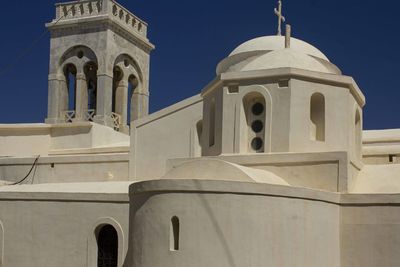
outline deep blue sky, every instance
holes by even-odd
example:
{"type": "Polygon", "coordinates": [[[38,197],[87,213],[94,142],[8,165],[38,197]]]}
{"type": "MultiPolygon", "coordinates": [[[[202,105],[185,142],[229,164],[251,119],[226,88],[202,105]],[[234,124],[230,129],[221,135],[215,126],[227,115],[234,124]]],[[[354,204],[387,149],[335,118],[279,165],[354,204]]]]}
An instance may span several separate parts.
{"type": "MultiPolygon", "coordinates": [[[[276,18],[273,13],[277,0],[213,0],[189,1],[119,0],[121,4],[149,23],[149,39],[157,46],[151,57],[150,98],[151,113],[197,93],[214,77],[216,64],[242,42],[259,36],[276,34],[276,18]]],[[[293,36],[304,40],[316,46],[322,51],[347,75],[353,76],[366,96],[367,104],[364,110],[364,128],[369,129],[400,128],[400,119],[398,115],[400,96],[399,84],[400,70],[400,21],[398,17],[399,1],[346,0],[284,0],[284,14],[293,28],[293,36]]],[[[47,81],[49,46],[49,35],[36,44],[34,49],[5,74],[0,76],[0,123],[25,122],[42,122],[46,116],[47,104],[47,81]]],[[[53,19],[55,13],[54,6],[55,1],[48,0],[32,1],[15,0],[3,2],[0,23],[2,37],[0,44],[0,69],[15,61],[16,57],[24,50],[43,32],[45,23],[53,19]]]]}

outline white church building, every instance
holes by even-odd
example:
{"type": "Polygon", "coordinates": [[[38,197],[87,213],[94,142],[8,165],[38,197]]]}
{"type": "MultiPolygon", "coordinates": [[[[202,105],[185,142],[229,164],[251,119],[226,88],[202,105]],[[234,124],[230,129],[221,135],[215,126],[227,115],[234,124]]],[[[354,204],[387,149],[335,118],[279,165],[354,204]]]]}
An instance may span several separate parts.
{"type": "MultiPolygon", "coordinates": [[[[154,47],[147,37],[147,24],[114,0],[81,0],[56,4],[56,18],[46,25],[51,34],[50,64],[48,80],[48,114],[44,124],[0,124],[0,267],[278,267],[400,267],[400,129],[363,131],[363,108],[366,102],[362,91],[352,77],[347,76],[317,48],[306,42],[292,37],[288,25],[285,36],[279,35],[259,37],[242,43],[216,66],[216,76],[207,86],[199,89],[199,94],[149,115],[149,69],[150,55],[154,47]]],[[[281,1],[276,12],[282,22],[281,1]]]]}

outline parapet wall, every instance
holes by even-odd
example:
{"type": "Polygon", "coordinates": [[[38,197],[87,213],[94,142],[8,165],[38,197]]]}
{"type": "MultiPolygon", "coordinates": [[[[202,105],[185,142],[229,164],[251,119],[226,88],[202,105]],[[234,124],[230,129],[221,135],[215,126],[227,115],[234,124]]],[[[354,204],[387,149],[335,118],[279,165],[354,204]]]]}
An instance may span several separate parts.
{"type": "Polygon", "coordinates": [[[339,194],[300,188],[237,182],[205,181],[194,180],[160,180],[137,183],[130,187],[130,229],[129,244],[131,251],[129,255],[130,267],[186,266],[199,267],[265,266],[304,267],[399,266],[400,234],[400,208],[400,195],[365,195],[339,194]],[[175,226],[178,218],[178,228],[175,226]]]}
{"type": "MultiPolygon", "coordinates": [[[[79,150],[86,150],[86,154],[91,149],[119,147],[129,147],[129,136],[115,131],[113,129],[97,124],[89,122],[69,124],[57,124],[53,125],[45,124],[22,124],[0,125],[0,157],[25,157],[41,155],[42,156],[54,154],[66,154],[75,153],[79,150]]],[[[125,149],[125,153],[130,149],[125,149]]]]}
{"type": "Polygon", "coordinates": [[[52,183],[75,182],[116,181],[129,181],[129,136],[115,131],[107,126],[86,122],[85,123],[63,124],[56,125],[40,124],[0,125],[0,180],[11,182],[18,182],[26,176],[31,168],[33,168],[25,183],[52,183]],[[40,158],[34,166],[35,159],[39,154],[40,158]]]}
{"type": "Polygon", "coordinates": [[[129,255],[131,259],[130,267],[167,267],[180,266],[203,267],[281,266],[286,267],[300,266],[309,267],[340,267],[340,209],[337,203],[340,195],[307,190],[248,183],[189,180],[164,180],[139,183],[131,186],[130,195],[131,202],[130,209],[130,248],[134,250],[129,255]],[[175,238],[171,232],[171,220],[175,216],[179,221],[179,249],[175,250],[171,245],[171,239],[175,238]]]}
{"type": "Polygon", "coordinates": [[[56,23],[61,25],[71,21],[81,19],[95,18],[100,16],[104,16],[108,17],[127,30],[146,38],[147,34],[147,23],[142,20],[118,3],[112,0],[83,0],[78,1],[72,1],[64,3],[60,3],[56,4],[56,17],[53,22],[48,25],[51,25],[56,23]]]}

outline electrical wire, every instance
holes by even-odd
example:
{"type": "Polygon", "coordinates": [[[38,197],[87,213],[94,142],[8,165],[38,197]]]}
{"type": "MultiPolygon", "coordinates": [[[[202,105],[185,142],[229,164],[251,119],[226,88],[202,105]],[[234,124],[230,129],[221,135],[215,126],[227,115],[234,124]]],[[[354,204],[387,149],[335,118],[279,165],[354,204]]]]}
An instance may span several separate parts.
{"type": "Polygon", "coordinates": [[[28,173],[24,178],[17,182],[9,184],[10,185],[18,185],[25,181],[30,175],[33,170],[37,164],[38,161],[40,157],[40,155],[38,155],[35,160],[31,168],[28,173]]]}
{"type": "MultiPolygon", "coordinates": [[[[47,28],[46,30],[41,33],[38,38],[37,38],[25,49],[15,58],[15,60],[4,67],[0,69],[0,77],[2,76],[14,68],[20,60],[29,54],[35,47],[38,42],[46,36],[49,31],[47,28]]],[[[10,185],[17,185],[22,183],[29,177],[33,170],[34,169],[36,170],[37,163],[40,157],[40,156],[41,155],[37,156],[31,168],[28,173],[24,178],[17,182],[9,184],[10,185]]],[[[65,17],[65,15],[61,15],[53,24],[53,26],[57,25],[59,21],[65,17]]],[[[72,5],[66,12],[67,15],[71,10],[73,7],[72,5]]]]}
{"type": "Polygon", "coordinates": [[[38,166],[38,164],[36,164],[34,168],[34,169],[31,181],[31,185],[35,184],[34,183],[34,181],[35,179],[38,166]]]}
{"type": "Polygon", "coordinates": [[[20,61],[22,59],[31,52],[36,45],[43,37],[47,35],[48,31],[49,30],[46,30],[36,39],[23,51],[16,57],[14,61],[10,63],[1,69],[0,74],[0,76],[2,76],[14,68],[20,61]]]}
{"type": "MultiPolygon", "coordinates": [[[[38,42],[44,38],[47,34],[50,31],[47,29],[39,35],[39,37],[32,41],[30,45],[20,53],[18,55],[13,62],[11,62],[7,65],[4,67],[0,69],[0,77],[2,76],[14,68],[20,61],[22,59],[26,56],[34,49],[38,42]]],[[[65,17],[65,15],[63,15],[53,23],[54,27],[59,21],[65,17]]],[[[72,5],[66,12],[67,15],[69,12],[73,7],[72,5]]]]}

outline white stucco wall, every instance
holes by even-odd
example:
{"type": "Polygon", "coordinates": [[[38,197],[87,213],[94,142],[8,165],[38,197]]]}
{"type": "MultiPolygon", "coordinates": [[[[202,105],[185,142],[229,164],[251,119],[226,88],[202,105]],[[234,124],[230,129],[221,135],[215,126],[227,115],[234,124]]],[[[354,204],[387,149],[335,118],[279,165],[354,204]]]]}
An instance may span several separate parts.
{"type": "Polygon", "coordinates": [[[399,208],[400,198],[398,194],[339,194],[299,188],[249,183],[193,180],[160,180],[133,184],[130,189],[131,203],[130,211],[131,215],[129,243],[132,252],[129,256],[129,267],[183,266],[230,266],[317,266],[335,266],[346,267],[365,266],[369,267],[384,266],[392,267],[400,265],[400,236],[399,231],[400,223],[399,208]],[[178,216],[180,224],[179,251],[170,251],[170,221],[173,216],[178,216]]]}
{"type": "Polygon", "coordinates": [[[400,265],[400,218],[399,195],[362,195],[358,196],[350,195],[343,197],[342,202],[344,203],[349,202],[353,204],[341,208],[341,226],[342,267],[346,267],[363,266],[368,267],[385,266],[392,267],[400,265]]]}
{"type": "Polygon", "coordinates": [[[130,177],[137,180],[156,178],[160,178],[165,173],[167,160],[173,158],[184,158],[198,156],[202,155],[198,138],[196,125],[202,118],[202,102],[201,97],[197,95],[151,115],[141,120],[134,122],[131,131],[130,177]]]}
{"type": "MultiPolygon", "coordinates": [[[[210,157],[208,158],[221,160],[248,167],[267,171],[273,173],[283,179],[290,185],[296,187],[302,187],[333,192],[347,192],[348,188],[348,177],[350,170],[348,163],[348,156],[347,152],[327,152],[323,153],[280,153],[266,154],[236,155],[225,155],[217,157],[210,157]]],[[[174,159],[168,160],[168,170],[175,168],[186,162],[190,162],[195,159],[174,159]]],[[[190,179],[191,175],[188,174],[186,178],[190,179]]],[[[220,175],[219,173],[214,175],[220,175]]]]}
{"type": "Polygon", "coordinates": [[[290,152],[335,151],[352,151],[352,144],[349,143],[349,135],[352,135],[353,129],[349,122],[354,120],[353,109],[355,102],[348,88],[313,82],[310,82],[292,79],[291,84],[292,91],[291,96],[290,144],[290,152]],[[321,142],[310,139],[310,104],[311,96],[315,93],[320,93],[324,96],[325,102],[325,141],[321,142]]]}
{"type": "Polygon", "coordinates": [[[13,124],[8,125],[2,124],[0,127],[0,156],[20,156],[43,155],[47,155],[50,148],[50,135],[49,126],[42,124],[13,124]]]}
{"type": "Polygon", "coordinates": [[[242,183],[191,180],[183,181],[164,180],[150,182],[133,186],[131,191],[131,223],[130,246],[132,250],[130,267],[182,266],[201,267],[283,266],[291,267],[296,266],[318,267],[325,266],[340,267],[340,219],[339,206],[329,202],[335,199],[335,195],[327,195],[319,194],[313,197],[306,191],[268,185],[261,185],[242,183]],[[180,251],[170,251],[169,243],[170,235],[170,224],[172,216],[178,216],[180,223],[180,251]],[[136,196],[132,194],[136,190],[136,196]]]}
{"type": "MultiPolygon", "coordinates": [[[[125,190],[109,190],[109,193],[89,193],[83,189],[86,185],[80,185],[70,192],[63,192],[69,186],[59,187],[57,191],[50,187],[35,190],[44,192],[32,192],[34,190],[25,188],[23,192],[4,192],[4,186],[0,193],[0,218],[4,231],[4,249],[3,266],[23,267],[54,266],[95,267],[98,263],[93,261],[93,246],[96,252],[96,244],[93,240],[94,230],[96,226],[106,223],[112,224],[118,232],[120,244],[120,259],[118,265],[120,267],[125,259],[128,247],[127,240],[129,228],[128,223],[129,219],[128,184],[125,184],[125,190]]],[[[105,191],[94,185],[97,191],[105,191]]],[[[109,188],[116,187],[110,184],[109,188]]]]}
{"type": "MultiPolygon", "coordinates": [[[[40,157],[29,176],[24,182],[29,184],[48,183],[83,182],[112,181],[129,181],[129,158],[127,153],[116,154],[86,155],[77,155],[40,157]]],[[[0,158],[0,180],[13,182],[17,182],[26,176],[33,165],[35,161],[35,157],[26,157],[24,158],[0,158]]]]}
{"type": "Polygon", "coordinates": [[[0,156],[24,157],[41,155],[43,156],[51,154],[54,152],[61,154],[63,150],[80,149],[88,149],[110,147],[129,147],[129,136],[125,134],[115,131],[108,127],[94,123],[88,122],[65,124],[52,125],[46,124],[22,124],[0,125],[0,156]]]}

